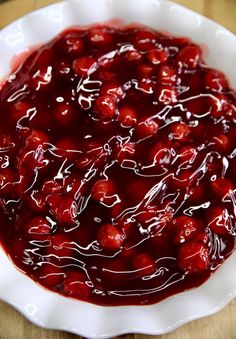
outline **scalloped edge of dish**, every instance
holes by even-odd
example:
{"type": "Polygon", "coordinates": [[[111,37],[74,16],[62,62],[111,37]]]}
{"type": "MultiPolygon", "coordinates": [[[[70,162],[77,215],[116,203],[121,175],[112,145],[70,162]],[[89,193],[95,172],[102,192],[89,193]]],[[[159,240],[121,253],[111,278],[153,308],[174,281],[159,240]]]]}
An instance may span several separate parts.
{"type": "MultiPolygon", "coordinates": [[[[170,297],[157,304],[145,306],[130,306],[108,307],[99,306],[67,298],[44,289],[22,273],[14,266],[0,247],[0,259],[1,263],[0,272],[0,299],[6,302],[14,307],[33,323],[44,328],[68,331],[88,338],[107,338],[127,333],[142,333],[152,335],[157,335],[167,333],[192,320],[213,314],[220,310],[236,296],[236,272],[234,268],[236,260],[236,253],[232,254],[215,274],[199,287],[170,297]]],[[[10,70],[10,61],[12,57],[26,50],[30,46],[48,41],[65,28],[78,25],[86,25],[97,22],[104,22],[118,17],[125,22],[138,22],[162,31],[166,31],[175,35],[190,37],[195,42],[207,47],[204,57],[208,65],[220,69],[226,73],[233,87],[236,88],[236,70],[233,66],[236,59],[236,38],[234,34],[210,20],[181,6],[166,0],[120,0],[118,4],[115,0],[71,0],[52,5],[33,12],[19,19],[0,31],[0,43],[3,47],[0,51],[1,66],[0,71],[0,77],[6,77],[10,70]],[[41,26],[42,21],[44,26],[43,32],[41,26]]]]}

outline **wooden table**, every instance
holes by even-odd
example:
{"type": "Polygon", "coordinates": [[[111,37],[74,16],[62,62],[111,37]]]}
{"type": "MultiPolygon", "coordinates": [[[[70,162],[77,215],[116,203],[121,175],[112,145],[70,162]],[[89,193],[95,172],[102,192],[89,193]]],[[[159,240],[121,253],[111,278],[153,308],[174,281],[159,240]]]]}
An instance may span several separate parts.
{"type": "MultiPolygon", "coordinates": [[[[230,303],[224,310],[213,316],[192,322],[169,334],[160,336],[159,339],[236,339],[236,300],[230,303]]],[[[69,339],[77,338],[77,336],[71,334],[55,331],[50,331],[39,328],[35,326],[23,318],[20,314],[4,303],[0,302],[0,339],[69,339]]],[[[236,0],[176,0],[174,1],[192,9],[209,17],[223,25],[235,33],[236,33],[236,0]]],[[[0,29],[17,18],[33,10],[52,3],[57,2],[54,0],[11,0],[11,1],[0,4],[0,29]]],[[[150,336],[140,335],[125,335],[123,339],[146,339],[150,336]]]]}

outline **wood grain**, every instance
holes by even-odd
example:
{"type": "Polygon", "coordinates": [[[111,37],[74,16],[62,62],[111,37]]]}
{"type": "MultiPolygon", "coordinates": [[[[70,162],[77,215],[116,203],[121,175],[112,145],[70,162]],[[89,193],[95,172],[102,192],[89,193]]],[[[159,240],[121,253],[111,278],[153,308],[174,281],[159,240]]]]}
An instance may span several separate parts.
{"type": "MultiPolygon", "coordinates": [[[[159,336],[158,339],[236,339],[236,300],[234,300],[223,310],[217,314],[209,317],[192,322],[169,334],[159,336]]],[[[0,301],[0,339],[29,339],[33,338],[38,339],[74,339],[79,337],[72,334],[56,331],[45,330],[35,326],[28,321],[16,311],[4,303],[0,301]]],[[[185,6],[206,16],[218,22],[236,34],[236,0],[176,0],[175,2],[185,6]]],[[[0,29],[17,18],[33,10],[56,2],[55,0],[11,0],[0,4],[0,29]]],[[[141,339],[156,338],[144,335],[127,335],[119,338],[128,339],[141,339]]]]}

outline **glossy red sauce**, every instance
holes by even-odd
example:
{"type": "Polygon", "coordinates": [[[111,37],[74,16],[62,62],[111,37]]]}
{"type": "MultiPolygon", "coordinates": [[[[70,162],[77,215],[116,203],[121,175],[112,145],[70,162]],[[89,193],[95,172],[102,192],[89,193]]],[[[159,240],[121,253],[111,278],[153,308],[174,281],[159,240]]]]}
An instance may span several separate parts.
{"type": "Polygon", "coordinates": [[[12,73],[0,92],[1,131],[0,138],[0,242],[16,266],[38,283],[63,295],[102,305],[152,304],[176,293],[201,285],[234,250],[236,234],[235,230],[236,112],[236,96],[223,73],[206,67],[201,56],[201,48],[185,38],[175,38],[140,26],[123,29],[99,26],[86,29],[75,29],[65,32],[30,54],[18,70],[12,73]]]}

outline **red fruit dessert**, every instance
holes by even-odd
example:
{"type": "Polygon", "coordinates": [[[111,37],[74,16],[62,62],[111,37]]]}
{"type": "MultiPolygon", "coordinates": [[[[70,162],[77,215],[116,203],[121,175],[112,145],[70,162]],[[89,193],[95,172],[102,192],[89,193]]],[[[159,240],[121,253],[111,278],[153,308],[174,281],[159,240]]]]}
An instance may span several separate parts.
{"type": "Polygon", "coordinates": [[[194,218],[192,218],[185,216],[181,216],[176,218],[172,221],[173,225],[173,232],[175,235],[174,241],[176,245],[179,245],[188,241],[194,237],[201,229],[197,222],[194,218]]]}
{"type": "Polygon", "coordinates": [[[107,30],[105,27],[95,27],[91,29],[90,29],[88,33],[88,41],[90,45],[97,47],[103,47],[103,48],[109,45],[112,41],[112,35],[107,30]]]}
{"type": "Polygon", "coordinates": [[[44,250],[47,255],[48,259],[48,260],[52,260],[52,256],[59,260],[63,259],[62,258],[62,257],[66,257],[70,258],[72,256],[73,252],[73,247],[72,240],[65,235],[59,233],[54,235],[50,238],[48,238],[49,244],[49,246],[46,246],[44,250]]]}
{"type": "Polygon", "coordinates": [[[82,58],[75,59],[72,64],[73,70],[75,75],[76,75],[79,77],[87,76],[91,70],[92,66],[95,62],[96,61],[92,58],[86,57],[80,57],[82,58]]]}
{"type": "Polygon", "coordinates": [[[142,276],[151,275],[155,273],[156,267],[154,259],[148,254],[144,253],[139,253],[139,254],[134,256],[132,261],[133,265],[134,268],[137,275],[142,276]]]}
{"type": "Polygon", "coordinates": [[[61,268],[57,266],[51,265],[49,264],[51,263],[44,263],[42,267],[37,271],[37,275],[36,278],[38,282],[46,287],[50,288],[54,288],[62,283],[64,278],[64,274],[61,268]]]}
{"type": "Polygon", "coordinates": [[[189,242],[181,246],[178,255],[178,265],[180,269],[186,272],[191,273],[197,273],[205,271],[208,268],[209,254],[208,248],[202,244],[198,242],[189,242]]]}
{"type": "Polygon", "coordinates": [[[232,220],[230,220],[230,217],[226,208],[218,207],[220,206],[217,206],[210,208],[207,212],[208,227],[209,227],[211,231],[220,236],[227,236],[230,232],[234,233],[234,229],[232,227],[232,220]]]}
{"type": "Polygon", "coordinates": [[[2,87],[0,94],[1,127],[0,138],[0,244],[19,269],[44,287],[66,296],[101,305],[137,305],[152,304],[172,295],[200,285],[215,271],[234,250],[236,241],[235,205],[236,143],[236,94],[229,86],[228,80],[222,72],[209,68],[203,61],[201,48],[186,38],[176,38],[139,25],[117,28],[104,25],[67,30],[30,54],[12,74],[2,87]]]}
{"type": "Polygon", "coordinates": [[[123,127],[127,127],[127,128],[131,127],[135,125],[137,121],[137,115],[134,109],[133,109],[128,106],[124,106],[120,108],[119,119],[120,122],[123,127]]]}
{"type": "Polygon", "coordinates": [[[183,48],[182,48],[178,54],[177,60],[182,67],[189,69],[195,69],[197,66],[200,60],[201,55],[201,51],[199,47],[197,46],[190,45],[183,48]]]}
{"type": "Polygon", "coordinates": [[[120,249],[124,240],[124,236],[121,231],[117,230],[117,228],[111,224],[104,224],[106,225],[102,225],[99,230],[97,235],[98,241],[102,249],[107,250],[115,251],[120,249]]]}
{"type": "Polygon", "coordinates": [[[146,117],[142,119],[141,119],[138,124],[135,130],[136,131],[137,137],[141,139],[148,138],[156,134],[158,130],[158,123],[155,121],[146,117]]]}
{"type": "Polygon", "coordinates": [[[42,237],[43,239],[44,235],[48,235],[52,233],[52,228],[53,228],[49,221],[45,218],[41,217],[35,217],[27,222],[25,225],[26,233],[33,238],[36,236],[42,237]]]}
{"type": "Polygon", "coordinates": [[[233,195],[234,193],[233,194],[234,187],[230,180],[226,178],[218,178],[212,182],[211,183],[211,188],[215,195],[219,197],[220,198],[222,198],[228,194],[230,194],[230,190],[231,191],[233,195]]]}
{"type": "Polygon", "coordinates": [[[91,192],[91,197],[95,200],[99,202],[101,202],[105,204],[112,200],[114,200],[113,199],[115,192],[115,184],[110,180],[99,180],[101,181],[97,181],[94,185],[91,192]]]}
{"type": "Polygon", "coordinates": [[[114,97],[110,95],[105,95],[107,96],[100,96],[96,101],[94,108],[97,115],[100,120],[108,120],[113,119],[116,113],[116,106],[115,99],[114,97]]]}
{"type": "Polygon", "coordinates": [[[75,271],[68,271],[62,285],[62,293],[70,297],[77,298],[83,300],[87,300],[89,296],[91,289],[89,285],[89,282],[86,281],[86,275],[81,272],[75,271]]]}

